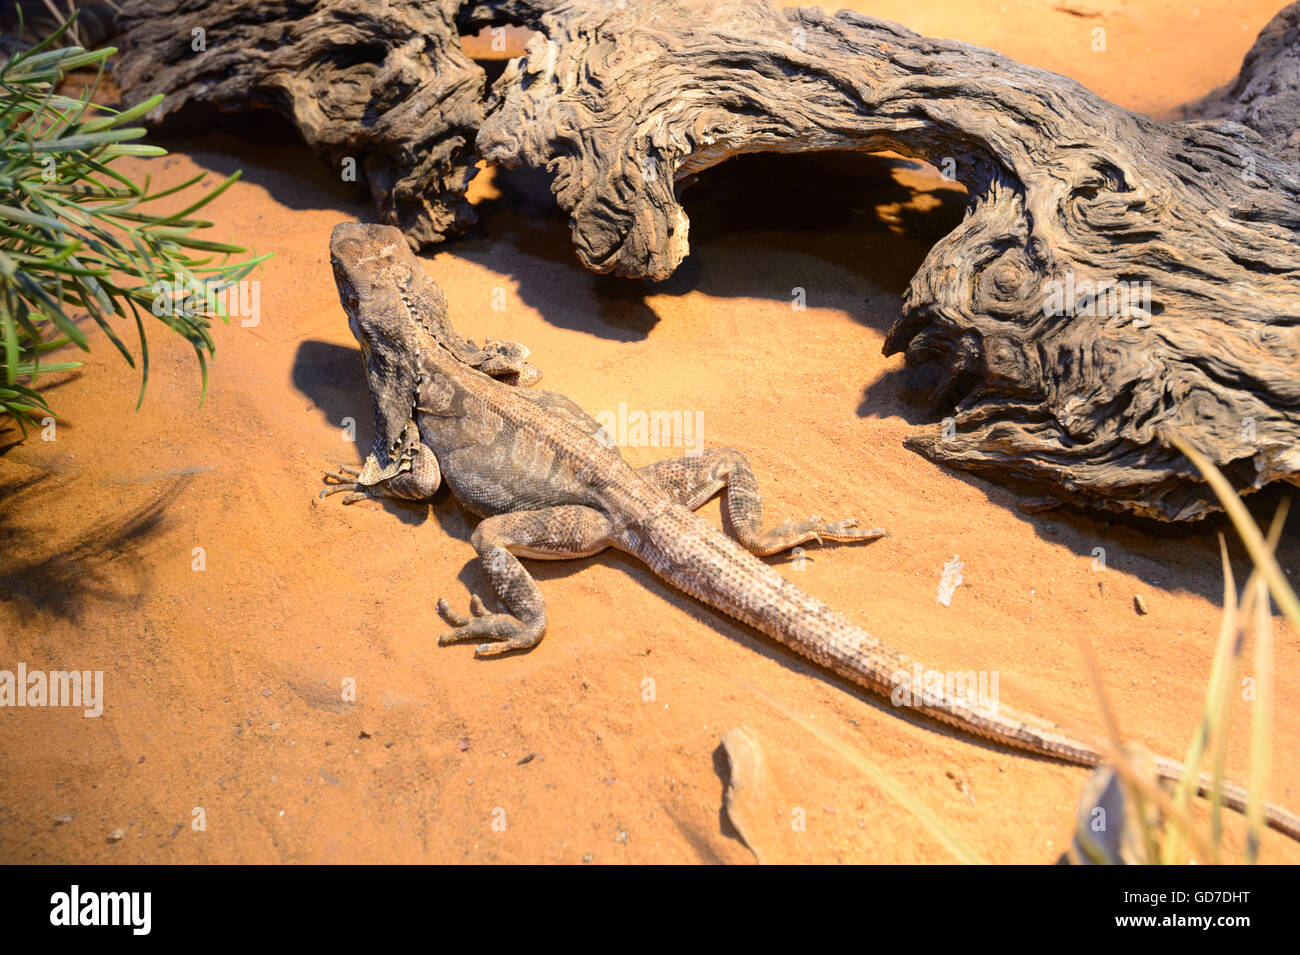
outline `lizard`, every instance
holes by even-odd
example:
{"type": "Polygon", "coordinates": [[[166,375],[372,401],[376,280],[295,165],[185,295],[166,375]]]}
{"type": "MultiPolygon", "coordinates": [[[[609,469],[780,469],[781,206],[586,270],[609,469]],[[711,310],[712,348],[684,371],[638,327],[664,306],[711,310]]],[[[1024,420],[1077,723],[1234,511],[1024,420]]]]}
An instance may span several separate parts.
{"type": "MultiPolygon", "coordinates": [[[[394,227],[345,221],[333,229],[330,247],[334,276],[351,331],[360,344],[376,422],[372,448],[361,468],[345,465],[325,474],[320,497],[343,492],[345,504],[377,498],[417,501],[432,497],[444,481],[463,507],[480,519],[470,541],[504,612],[490,611],[477,593],[471,597],[468,616],[455,612],[444,598],[436,606],[451,628],[439,636],[439,645],[478,641],[476,656],[486,658],[534,648],[547,632],[547,610],[540,588],[518,558],[558,560],[585,557],[613,547],[639,559],[666,583],[755,629],[868,692],[889,698],[901,687],[917,711],[962,733],[1039,756],[1093,768],[1107,762],[1101,752],[1041,718],[959,693],[937,696],[912,683],[913,661],[794,585],[762,559],[807,542],[867,542],[887,535],[852,519],[830,522],[814,517],[765,528],[758,482],[746,457],[735,448],[714,448],[633,468],[592,417],[568,397],[535,387],[541,376],[519,343],[487,341],[481,349],[458,335],[449,320],[446,298],[394,227]],[[694,512],[720,493],[730,536],[694,512]]],[[[1270,804],[1265,813],[1270,826],[1300,841],[1300,817],[1270,804]]],[[[1242,811],[1248,799],[1244,788],[1224,781],[1220,793],[1225,804],[1242,811]]],[[[1176,783],[1184,770],[1173,758],[1154,758],[1157,776],[1176,783]]],[[[1216,783],[1202,773],[1197,790],[1208,795],[1216,783]]]]}

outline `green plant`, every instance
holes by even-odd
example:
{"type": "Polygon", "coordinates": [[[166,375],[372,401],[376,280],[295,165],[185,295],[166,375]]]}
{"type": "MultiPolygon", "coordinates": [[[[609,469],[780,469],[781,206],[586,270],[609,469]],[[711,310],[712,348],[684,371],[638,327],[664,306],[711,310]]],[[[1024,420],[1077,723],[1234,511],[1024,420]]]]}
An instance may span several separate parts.
{"type": "Polygon", "coordinates": [[[167,214],[151,211],[153,202],[196,186],[202,174],[171,188],[151,192],[148,178],[141,186],[110,166],[121,156],[165,156],[161,147],[137,143],[146,130],[131,124],[156,107],[161,95],[122,112],[92,103],[113,47],[92,51],[57,45],[73,21],[69,19],[38,45],[16,55],[0,69],[0,411],[12,415],[23,428],[51,410],[36,385],[40,374],[77,368],[79,361],[46,362],[43,356],[69,342],[88,351],[87,335],[70,314],[82,311],[92,317],[133,368],[136,360],[113,326],[130,316],[139,336],[142,402],[148,378],[149,356],[143,314],[155,317],[191,343],[200,362],[203,398],[207,389],[207,358],[215,352],[208,322],[213,315],[228,320],[219,294],[245,277],[267,255],[233,263],[229,257],[247,252],[243,247],[202,239],[194,234],[213,224],[191,216],[237,180],[238,171],[182,210],[167,214]],[[98,72],[76,97],[58,91],[70,71],[94,67],[98,72]]]}

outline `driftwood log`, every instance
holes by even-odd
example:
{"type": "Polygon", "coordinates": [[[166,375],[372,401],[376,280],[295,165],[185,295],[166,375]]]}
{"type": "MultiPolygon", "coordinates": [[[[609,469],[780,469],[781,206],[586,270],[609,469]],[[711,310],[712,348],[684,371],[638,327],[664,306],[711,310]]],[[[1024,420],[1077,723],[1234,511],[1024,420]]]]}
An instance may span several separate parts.
{"type": "Polygon", "coordinates": [[[1184,109],[1187,119],[1223,119],[1241,123],[1259,132],[1277,154],[1293,161],[1300,161],[1300,3],[1293,3],[1282,11],[1267,25],[1246,57],[1236,80],[1184,109]]]}
{"type": "Polygon", "coordinates": [[[461,50],[456,18],[462,4],[456,0],[127,0],[120,4],[116,44],[121,52],[113,75],[128,104],[162,92],[166,99],[147,119],[159,124],[195,105],[231,112],[267,107],[281,112],[340,176],[368,186],[381,219],[402,229],[415,247],[437,242],[475,221],[465,193],[479,158],[474,140],[484,116],[485,75],[461,50]]]}
{"type": "MultiPolygon", "coordinates": [[[[937,461],[1043,487],[1060,499],[1165,519],[1194,519],[1215,508],[1213,494],[1169,440],[1176,433],[1225,469],[1244,491],[1300,475],[1300,167],[1282,158],[1297,117],[1291,99],[1230,114],[1261,129],[1219,120],[1164,125],[1110,104],[1071,80],[962,43],[928,39],[891,22],[812,8],[779,9],[764,0],[587,0],[456,4],[450,0],[274,2],[173,0],[171,6],[127,0],[134,19],[120,80],[131,97],[168,91],[175,107],[192,98],[229,107],[267,103],[291,116],[314,146],[329,154],[363,145],[380,211],[422,245],[465,224],[464,186],[477,149],[489,162],[549,168],[558,204],[570,214],[577,256],[589,269],[632,277],[666,278],[688,253],[688,221],[678,194],[687,177],[736,155],[763,151],[892,150],[950,171],[970,194],[965,220],[931,250],[911,284],[885,349],[942,369],[937,396],[953,413],[908,443],[937,461]],[[495,85],[484,116],[479,73],[459,50],[456,32],[499,21],[528,25],[539,32],[495,85]],[[190,21],[206,23],[210,54],[219,40],[221,61],[200,64],[176,46],[190,21]]],[[[1224,97],[1245,105],[1278,88],[1267,71],[1293,69],[1295,51],[1261,52],[1283,46],[1299,4],[1279,18],[1281,41],[1262,36],[1253,72],[1224,97]]]]}

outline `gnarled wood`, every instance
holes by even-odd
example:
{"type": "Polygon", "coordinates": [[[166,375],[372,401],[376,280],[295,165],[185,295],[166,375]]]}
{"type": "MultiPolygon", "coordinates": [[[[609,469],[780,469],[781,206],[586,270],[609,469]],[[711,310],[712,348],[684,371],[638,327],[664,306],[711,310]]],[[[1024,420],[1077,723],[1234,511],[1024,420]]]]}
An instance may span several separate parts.
{"type": "MultiPolygon", "coordinates": [[[[463,193],[476,157],[471,135],[488,161],[550,168],[558,203],[571,214],[577,256],[591,270],[665,278],[688,252],[688,221],[678,197],[683,180],[736,154],[765,151],[892,150],[954,170],[971,195],[964,223],[934,247],[913,280],[885,349],[943,369],[937,397],[956,406],[950,422],[924,430],[908,444],[946,464],[1044,485],[1060,498],[1167,519],[1195,519],[1214,507],[1213,496],[1167,437],[1177,431],[1248,489],[1300,475],[1300,168],[1275,154],[1261,135],[1233,122],[1162,124],[1110,104],[1073,81],[958,42],[927,39],[896,24],[846,12],[831,16],[816,8],[779,9],[766,0],[393,0],[381,5],[359,0],[130,1],[121,80],[134,100],[161,89],[174,109],[193,99],[223,106],[273,105],[295,120],[309,142],[335,160],[358,149],[385,220],[402,226],[415,246],[439,239],[469,221],[463,193]],[[484,121],[480,72],[461,53],[456,32],[494,21],[522,23],[541,31],[496,85],[484,121]],[[207,30],[208,59],[188,53],[192,25],[207,30]]],[[[1270,69],[1290,70],[1290,15],[1265,38],[1236,99],[1260,103],[1270,69]]],[[[1240,113],[1276,143],[1293,107],[1283,95],[1270,107],[1240,113]]]]}
{"type": "Polygon", "coordinates": [[[1271,153],[1259,135],[1238,124],[1162,124],[1110,104],[1073,81],[962,43],[925,38],[896,24],[846,12],[831,16],[816,8],[779,9],[761,0],[630,0],[617,6],[569,3],[539,17],[538,36],[495,86],[495,102],[477,140],[489,161],[551,168],[557,202],[570,213],[578,257],[591,269],[628,276],[666,277],[687,253],[688,222],[676,186],[683,177],[741,153],[781,150],[892,150],[942,167],[949,158],[971,197],[965,222],[933,248],[913,280],[885,351],[904,353],[909,364],[937,361],[944,371],[938,396],[956,403],[952,421],[925,430],[908,445],[946,464],[1045,485],[1059,498],[1166,519],[1196,519],[1215,506],[1213,495],[1167,438],[1176,431],[1250,489],[1300,472],[1300,169],[1271,153]]]}
{"type": "Polygon", "coordinates": [[[1225,119],[1243,124],[1257,131],[1278,155],[1293,161],[1300,161],[1300,78],[1300,1],[1285,8],[1266,26],[1245,58],[1240,72],[1235,80],[1185,108],[1184,113],[1189,119],[1225,119]]]}
{"type": "Polygon", "coordinates": [[[479,155],[473,142],[483,117],[485,74],[462,52],[456,19],[461,3],[451,0],[124,0],[116,42],[122,52],[114,77],[131,105],[160,92],[167,96],[150,121],[161,122],[194,102],[230,111],[266,107],[278,110],[296,126],[306,142],[342,175],[346,159],[353,161],[357,182],[367,185],[384,222],[400,227],[415,248],[439,241],[473,222],[473,212],[464,195],[479,155]]]}

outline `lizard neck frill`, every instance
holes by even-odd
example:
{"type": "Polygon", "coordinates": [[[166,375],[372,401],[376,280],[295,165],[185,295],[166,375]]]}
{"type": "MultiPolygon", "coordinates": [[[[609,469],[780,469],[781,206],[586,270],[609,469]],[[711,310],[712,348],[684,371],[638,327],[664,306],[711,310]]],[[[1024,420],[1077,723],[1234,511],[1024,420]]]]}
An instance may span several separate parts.
{"type": "Polygon", "coordinates": [[[973,733],[1004,745],[1082,765],[1093,766],[1103,761],[1098,752],[1050,724],[947,687],[937,693],[928,685],[917,685],[917,662],[890,648],[801,589],[704,520],[679,505],[664,503],[652,520],[640,521],[626,529],[625,548],[646,563],[660,578],[692,596],[750,626],[854,684],[967,733],[973,733]]]}

